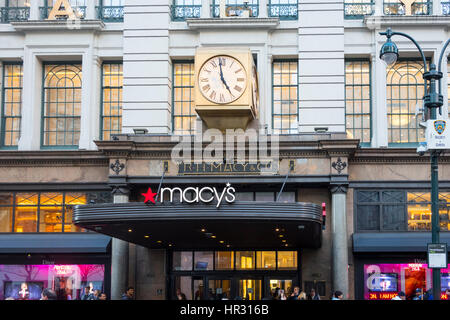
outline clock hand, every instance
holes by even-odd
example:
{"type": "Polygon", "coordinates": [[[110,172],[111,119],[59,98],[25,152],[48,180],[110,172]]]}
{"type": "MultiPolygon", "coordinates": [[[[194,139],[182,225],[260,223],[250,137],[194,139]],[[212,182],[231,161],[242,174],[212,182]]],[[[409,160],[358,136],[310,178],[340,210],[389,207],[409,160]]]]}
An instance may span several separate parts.
{"type": "Polygon", "coordinates": [[[225,80],[223,76],[222,67],[221,59],[219,58],[220,74],[221,81],[222,81],[226,88],[230,93],[231,95],[231,93],[230,89],[225,80]]]}

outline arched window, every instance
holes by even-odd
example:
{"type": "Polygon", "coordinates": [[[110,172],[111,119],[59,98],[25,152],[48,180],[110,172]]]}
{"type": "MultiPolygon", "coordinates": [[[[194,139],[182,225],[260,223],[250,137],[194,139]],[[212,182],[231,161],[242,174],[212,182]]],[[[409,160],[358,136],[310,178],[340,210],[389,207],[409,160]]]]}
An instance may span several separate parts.
{"type": "Polygon", "coordinates": [[[410,60],[401,60],[387,70],[387,76],[386,85],[387,91],[386,95],[387,103],[388,129],[388,139],[389,143],[417,143],[424,140],[424,129],[419,126],[420,116],[415,116],[416,107],[422,105],[422,100],[424,93],[423,66],[423,62],[410,60]]]}
{"type": "Polygon", "coordinates": [[[82,71],[81,64],[44,64],[43,110],[42,139],[42,146],[47,147],[77,147],[80,135],[81,107],[82,75],[82,71]]]}

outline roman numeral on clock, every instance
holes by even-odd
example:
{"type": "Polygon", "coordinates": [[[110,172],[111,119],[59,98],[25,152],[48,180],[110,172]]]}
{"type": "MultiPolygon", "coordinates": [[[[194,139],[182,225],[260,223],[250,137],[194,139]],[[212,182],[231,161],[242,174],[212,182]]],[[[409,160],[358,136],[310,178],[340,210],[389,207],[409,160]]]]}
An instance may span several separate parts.
{"type": "Polygon", "coordinates": [[[213,101],[215,99],[216,95],[216,91],[212,91],[211,95],[210,93],[210,97],[213,101]]]}
{"type": "Polygon", "coordinates": [[[234,88],[236,91],[241,92],[242,90],[242,88],[236,85],[234,88]]]}
{"type": "Polygon", "coordinates": [[[208,90],[209,92],[210,86],[209,84],[204,86],[203,85],[202,90],[207,92],[208,90]]]}

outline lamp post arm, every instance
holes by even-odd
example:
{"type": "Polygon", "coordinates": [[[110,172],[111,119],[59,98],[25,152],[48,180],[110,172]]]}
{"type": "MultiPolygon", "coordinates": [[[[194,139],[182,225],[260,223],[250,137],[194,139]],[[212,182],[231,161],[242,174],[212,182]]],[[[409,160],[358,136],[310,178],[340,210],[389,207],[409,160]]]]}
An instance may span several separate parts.
{"type": "Polygon", "coordinates": [[[407,38],[413,42],[419,51],[421,55],[424,65],[424,73],[427,73],[428,71],[427,65],[426,58],[423,51],[419,45],[412,37],[407,34],[400,32],[391,32],[391,35],[400,35],[407,38]]]}
{"type": "MultiPolygon", "coordinates": [[[[450,42],[450,37],[446,42],[441,51],[438,63],[438,71],[441,72],[441,68],[443,57],[447,47],[449,46],[450,42]]],[[[442,92],[442,83],[440,78],[439,80],[439,93],[441,96],[442,92]]]]}

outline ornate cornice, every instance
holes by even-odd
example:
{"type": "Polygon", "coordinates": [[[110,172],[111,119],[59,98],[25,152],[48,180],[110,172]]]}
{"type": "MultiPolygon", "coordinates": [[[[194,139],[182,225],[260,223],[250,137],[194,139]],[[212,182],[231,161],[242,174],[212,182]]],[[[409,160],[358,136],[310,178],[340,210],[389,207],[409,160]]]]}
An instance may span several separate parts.
{"type": "Polygon", "coordinates": [[[100,152],[96,151],[0,151],[0,166],[36,166],[45,167],[49,166],[54,167],[83,166],[107,166],[109,162],[108,158],[100,152]]]}

